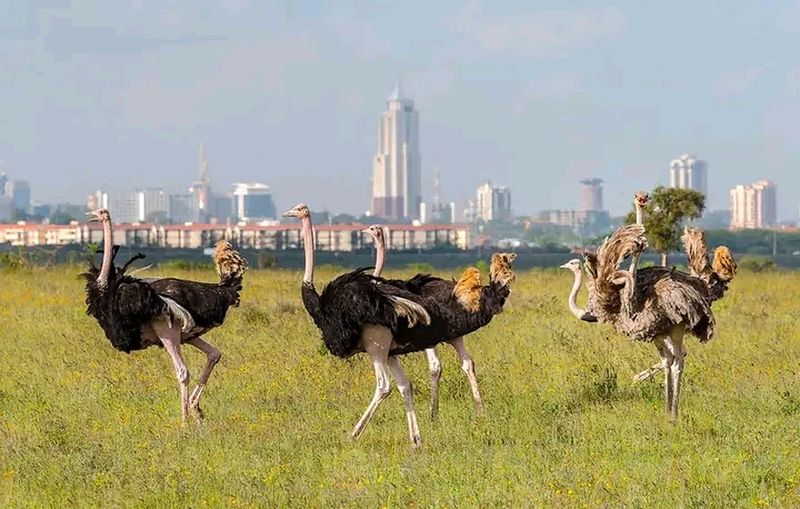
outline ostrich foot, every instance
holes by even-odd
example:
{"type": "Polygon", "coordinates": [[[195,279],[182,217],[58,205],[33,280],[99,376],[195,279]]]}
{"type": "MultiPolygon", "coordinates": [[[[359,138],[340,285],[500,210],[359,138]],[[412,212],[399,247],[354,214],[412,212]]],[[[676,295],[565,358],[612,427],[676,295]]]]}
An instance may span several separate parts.
{"type": "Polygon", "coordinates": [[[634,383],[640,383],[645,381],[650,378],[664,369],[662,363],[658,363],[647,369],[635,375],[633,378],[634,383]]]}

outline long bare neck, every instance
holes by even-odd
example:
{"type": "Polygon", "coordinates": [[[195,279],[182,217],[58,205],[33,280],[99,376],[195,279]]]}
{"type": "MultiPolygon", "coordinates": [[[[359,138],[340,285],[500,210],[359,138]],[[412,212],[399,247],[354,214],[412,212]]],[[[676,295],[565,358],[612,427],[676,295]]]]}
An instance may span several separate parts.
{"type": "Polygon", "coordinates": [[[305,269],[303,277],[303,283],[313,283],[314,265],[314,252],[313,229],[310,216],[304,216],[301,220],[305,257],[305,269]]]}
{"type": "Polygon", "coordinates": [[[376,258],[375,265],[373,273],[374,276],[380,276],[384,266],[385,262],[385,242],[383,237],[376,237],[375,242],[376,254],[376,258]]]}
{"type": "MultiPolygon", "coordinates": [[[[636,273],[638,269],[638,265],[640,254],[636,252],[631,258],[631,262],[629,270],[634,277],[635,282],[636,273]]],[[[636,219],[636,225],[643,225],[643,207],[637,202],[635,203],[636,219]]]]}
{"type": "Polygon", "coordinates": [[[112,226],[110,220],[103,220],[103,228],[104,242],[102,263],[100,273],[97,279],[98,284],[103,286],[107,283],[110,272],[112,262],[113,248],[112,226]]]}
{"type": "Polygon", "coordinates": [[[582,319],[585,314],[585,311],[577,306],[577,295],[580,289],[582,280],[582,275],[579,269],[578,271],[574,271],[574,283],[568,298],[568,305],[570,310],[577,318],[582,319]]]}

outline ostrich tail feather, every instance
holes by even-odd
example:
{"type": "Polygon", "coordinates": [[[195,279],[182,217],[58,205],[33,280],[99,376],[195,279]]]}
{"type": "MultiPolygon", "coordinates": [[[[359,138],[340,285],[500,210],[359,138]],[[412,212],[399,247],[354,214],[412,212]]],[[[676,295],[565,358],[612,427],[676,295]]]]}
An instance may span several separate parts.
{"type": "Polygon", "coordinates": [[[393,303],[395,313],[400,317],[405,317],[408,321],[409,327],[414,327],[418,322],[424,325],[430,325],[431,319],[427,311],[420,305],[408,299],[397,296],[388,296],[389,300],[393,303]]]}
{"type": "Polygon", "coordinates": [[[704,232],[698,229],[686,227],[683,234],[682,239],[686,253],[689,267],[691,275],[707,280],[712,272],[708,257],[708,250],[704,232]]]}
{"type": "Polygon", "coordinates": [[[722,281],[727,282],[732,280],[737,271],[737,265],[729,249],[725,246],[719,246],[715,251],[712,266],[713,271],[719,276],[722,281]]]}
{"type": "Polygon", "coordinates": [[[160,299],[166,304],[167,308],[168,325],[172,328],[173,320],[181,321],[181,332],[190,332],[195,326],[195,322],[190,312],[171,298],[159,295],[160,299]]]}

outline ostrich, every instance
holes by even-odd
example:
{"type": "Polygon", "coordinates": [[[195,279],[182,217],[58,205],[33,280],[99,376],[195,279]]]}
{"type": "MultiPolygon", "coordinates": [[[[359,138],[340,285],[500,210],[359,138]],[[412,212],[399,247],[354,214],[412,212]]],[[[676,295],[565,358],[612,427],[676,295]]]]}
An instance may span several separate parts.
{"type": "Polygon", "coordinates": [[[599,249],[595,260],[596,264],[587,270],[595,278],[589,285],[588,312],[579,308],[575,301],[581,278],[580,261],[574,259],[561,267],[574,271],[574,281],[568,304],[574,316],[585,320],[587,315],[602,323],[611,323],[618,332],[638,341],[654,342],[659,352],[662,362],[639,374],[637,378],[656,370],[663,370],[665,375],[665,396],[666,410],[674,421],[678,416],[681,376],[685,363],[684,335],[689,333],[704,343],[713,337],[715,330],[715,320],[710,306],[712,301],[721,298],[735,270],[735,263],[726,247],[717,248],[714,261],[709,269],[704,238],[694,231],[684,237],[693,270],[701,270],[711,284],[699,277],[663,267],[649,267],[636,271],[635,285],[632,272],[618,270],[617,266],[627,254],[635,255],[646,247],[643,225],[635,224],[619,228],[599,249]]]}
{"type": "Polygon", "coordinates": [[[126,267],[134,260],[145,256],[138,254],[119,270],[113,263],[116,250],[112,245],[112,221],[107,209],[99,209],[89,213],[91,220],[102,222],[104,238],[102,265],[98,270],[91,259],[88,271],[82,275],[86,281],[86,294],[87,314],[95,318],[114,347],[119,350],[128,353],[155,345],[163,346],[171,357],[180,388],[181,417],[184,424],[190,409],[197,420],[202,420],[204,415],[199,403],[206,384],[221,355],[220,351],[201,337],[206,332],[223,324],[228,307],[238,305],[246,261],[223,239],[216,244],[214,260],[220,279],[220,283],[205,283],[169,278],[150,280],[138,279],[125,274],[126,267]],[[206,365],[190,396],[188,389],[189,373],[181,354],[181,346],[185,342],[202,351],[207,357],[206,365]]]}
{"type": "Polygon", "coordinates": [[[413,402],[411,385],[397,357],[391,354],[391,350],[395,345],[394,336],[403,324],[409,328],[430,323],[431,318],[421,298],[401,289],[385,284],[380,284],[380,280],[364,273],[364,268],[340,275],[326,286],[320,295],[314,287],[314,249],[313,228],[308,207],[301,203],[284,213],[284,217],[295,217],[301,220],[305,257],[305,267],[301,289],[302,300],[307,311],[322,334],[322,338],[329,352],[337,357],[346,358],[360,352],[366,352],[372,360],[376,378],[376,387],[372,400],[350,434],[352,440],[360,437],[378,407],[391,393],[390,371],[404,400],[411,444],[415,449],[422,444],[413,402]]]}
{"type": "MultiPolygon", "coordinates": [[[[419,274],[408,281],[389,280],[389,282],[407,289],[417,294],[443,302],[452,301],[456,286],[456,281],[450,281],[424,274],[419,274]]],[[[474,362],[464,345],[464,332],[456,337],[444,340],[453,347],[461,360],[464,373],[466,374],[476,408],[479,414],[483,412],[483,403],[478,386],[474,362]]],[[[435,419],[438,414],[439,392],[439,384],[441,376],[441,364],[435,346],[425,349],[428,361],[431,380],[431,418],[435,419]]],[[[373,238],[376,250],[376,260],[373,275],[380,276],[385,260],[385,228],[381,225],[372,225],[363,231],[373,238]]],[[[510,265],[516,257],[514,253],[498,254],[493,257],[492,268],[493,281],[502,279],[503,266],[507,266],[510,273],[510,265]]],[[[505,276],[505,284],[498,283],[496,288],[502,292],[500,310],[508,294],[508,285],[513,279],[513,273],[505,276]]],[[[475,304],[453,306],[458,314],[474,314],[475,304]]],[[[471,285],[462,277],[462,287],[471,285]]],[[[475,330],[467,326],[467,332],[475,330]]],[[[486,323],[492,319],[490,314],[486,323]]],[[[477,288],[481,287],[478,281],[477,288]]],[[[458,329],[455,333],[462,332],[458,329]]],[[[463,296],[463,291],[459,290],[463,296]]]]}

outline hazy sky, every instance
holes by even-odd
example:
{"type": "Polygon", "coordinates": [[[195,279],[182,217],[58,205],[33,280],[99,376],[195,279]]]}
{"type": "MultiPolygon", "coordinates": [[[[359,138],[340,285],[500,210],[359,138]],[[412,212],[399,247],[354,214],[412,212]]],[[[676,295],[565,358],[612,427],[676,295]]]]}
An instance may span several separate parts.
{"type": "Polygon", "coordinates": [[[797,219],[800,191],[800,4],[767,2],[683,2],[624,2],[600,6],[595,2],[284,1],[162,2],[0,0],[0,170],[32,182],[34,200],[80,202],[92,189],[126,190],[140,185],[182,191],[197,173],[198,142],[205,141],[213,186],[227,190],[232,181],[260,180],[274,188],[279,208],[305,200],[312,208],[356,212],[366,211],[379,116],[398,76],[419,109],[425,198],[429,199],[434,165],[441,166],[445,198],[462,201],[485,179],[511,186],[515,213],[577,206],[578,179],[596,175],[606,180],[606,201],[613,214],[624,210],[633,191],[667,182],[669,160],[689,151],[709,162],[710,209],[727,208],[729,187],[763,178],[777,182],[780,219],[797,219]]]}

